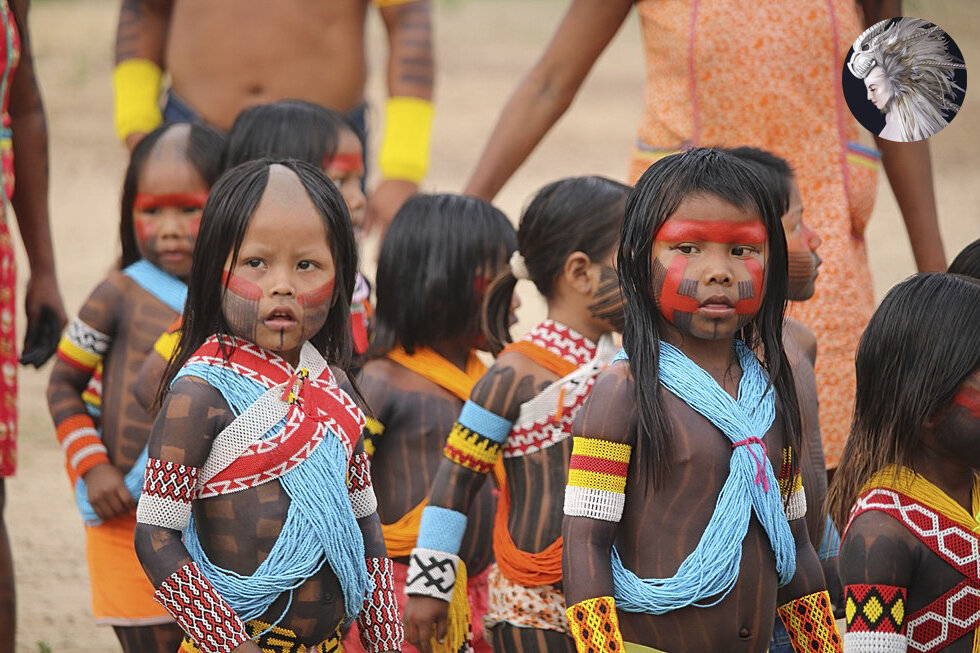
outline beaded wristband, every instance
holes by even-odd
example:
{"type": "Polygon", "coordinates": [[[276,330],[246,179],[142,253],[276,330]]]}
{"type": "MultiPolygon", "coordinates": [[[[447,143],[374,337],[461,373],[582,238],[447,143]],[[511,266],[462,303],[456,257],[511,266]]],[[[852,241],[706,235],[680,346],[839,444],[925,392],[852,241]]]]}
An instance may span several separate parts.
{"type": "Polygon", "coordinates": [[[56,435],[65,454],[68,470],[73,482],[97,465],[104,463],[109,463],[108,452],[95,426],[93,419],[88,414],[75,414],[61,421],[56,428],[56,435]]]}
{"type": "Polygon", "coordinates": [[[384,651],[402,651],[404,632],[399,612],[393,576],[393,566],[390,559],[368,557],[365,562],[374,587],[366,599],[358,619],[359,636],[362,647],[369,653],[384,651]]]}
{"type": "Polygon", "coordinates": [[[417,547],[412,550],[406,577],[405,590],[407,595],[421,595],[440,599],[447,602],[451,601],[455,584],[457,570],[460,560],[458,556],[441,551],[417,547]]]}
{"type": "Polygon", "coordinates": [[[575,642],[578,653],[622,653],[625,647],[619,627],[614,597],[604,596],[584,600],[570,607],[566,611],[572,636],[575,642]]]}
{"type": "Polygon", "coordinates": [[[233,649],[249,638],[244,623],[204,576],[196,563],[189,563],[168,577],[155,592],[154,596],[173,617],[182,630],[192,638],[202,653],[225,653],[233,649]]]}
{"type": "Polygon", "coordinates": [[[843,652],[842,641],[833,616],[828,591],[822,590],[793,600],[779,607],[777,611],[785,626],[794,649],[798,653],[820,653],[843,652]]]}

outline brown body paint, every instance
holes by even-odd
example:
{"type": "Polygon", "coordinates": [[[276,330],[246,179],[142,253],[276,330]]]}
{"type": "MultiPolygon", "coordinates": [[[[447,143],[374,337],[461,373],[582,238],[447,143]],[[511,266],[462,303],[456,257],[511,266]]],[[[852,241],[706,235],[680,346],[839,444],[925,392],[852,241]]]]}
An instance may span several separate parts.
{"type": "Polygon", "coordinates": [[[625,300],[621,290],[618,275],[615,270],[610,267],[603,265],[600,269],[599,285],[588,308],[593,317],[608,322],[617,331],[621,333],[625,325],[625,300]]]}

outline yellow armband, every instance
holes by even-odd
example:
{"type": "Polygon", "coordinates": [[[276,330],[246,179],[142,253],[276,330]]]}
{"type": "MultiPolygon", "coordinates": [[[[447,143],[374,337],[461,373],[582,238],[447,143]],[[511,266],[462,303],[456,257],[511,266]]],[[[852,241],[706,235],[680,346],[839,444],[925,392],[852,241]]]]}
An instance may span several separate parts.
{"type": "Polygon", "coordinates": [[[115,95],[114,113],[116,133],[123,142],[129,134],[136,132],[149,132],[164,121],[158,104],[162,80],[162,70],[153,62],[146,59],[127,59],[117,64],[113,72],[113,83],[115,95]]]}
{"type": "Polygon", "coordinates": [[[386,104],[386,122],[380,157],[380,167],[383,179],[401,179],[419,183],[426,175],[429,157],[429,144],[433,111],[432,102],[414,97],[403,96],[389,98],[386,104]]]}

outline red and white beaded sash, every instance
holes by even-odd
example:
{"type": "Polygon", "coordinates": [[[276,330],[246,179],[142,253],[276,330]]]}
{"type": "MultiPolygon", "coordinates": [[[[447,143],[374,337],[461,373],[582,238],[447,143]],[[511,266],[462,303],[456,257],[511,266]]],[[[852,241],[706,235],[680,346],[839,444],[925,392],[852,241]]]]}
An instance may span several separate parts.
{"type": "Polygon", "coordinates": [[[339,386],[323,358],[310,343],[304,343],[299,364],[295,370],[283,359],[239,338],[225,337],[222,342],[230,355],[226,356],[217,337],[212,337],[189,359],[187,365],[201,364],[224,367],[269,389],[218,435],[200,475],[196,497],[205,498],[250,488],[278,478],[306,460],[325,437],[332,434],[344,444],[348,463],[364,425],[364,415],[354,402],[339,386]],[[261,437],[285,417],[286,423],[279,432],[267,438],[261,437]]]}
{"type": "Polygon", "coordinates": [[[967,578],[924,608],[910,615],[907,621],[907,637],[909,649],[926,653],[939,651],[964,635],[975,633],[980,625],[980,537],[951,519],[906,495],[887,488],[873,488],[861,495],[850,514],[848,525],[860,514],[873,510],[884,512],[900,522],[933,552],[967,578]]]}
{"type": "Polygon", "coordinates": [[[520,340],[536,346],[547,352],[557,355],[574,366],[574,370],[551,385],[520,407],[520,412],[503,446],[502,454],[505,458],[529,455],[557,444],[570,436],[572,422],[591,390],[599,373],[608,365],[616,351],[610,335],[603,335],[597,345],[566,326],[551,320],[544,320],[520,340]]]}

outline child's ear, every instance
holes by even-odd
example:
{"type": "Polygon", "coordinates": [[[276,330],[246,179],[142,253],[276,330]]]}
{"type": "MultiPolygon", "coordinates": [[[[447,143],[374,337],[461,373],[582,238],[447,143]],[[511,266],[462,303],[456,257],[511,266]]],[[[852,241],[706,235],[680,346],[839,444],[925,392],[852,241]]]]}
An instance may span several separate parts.
{"type": "Polygon", "coordinates": [[[575,251],[568,256],[565,261],[563,271],[563,276],[567,284],[576,291],[584,295],[591,295],[594,290],[594,280],[591,271],[593,266],[591,258],[586,254],[580,251],[575,251]]]}

